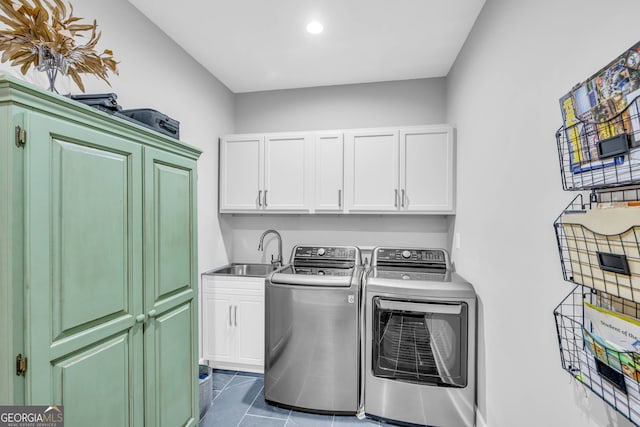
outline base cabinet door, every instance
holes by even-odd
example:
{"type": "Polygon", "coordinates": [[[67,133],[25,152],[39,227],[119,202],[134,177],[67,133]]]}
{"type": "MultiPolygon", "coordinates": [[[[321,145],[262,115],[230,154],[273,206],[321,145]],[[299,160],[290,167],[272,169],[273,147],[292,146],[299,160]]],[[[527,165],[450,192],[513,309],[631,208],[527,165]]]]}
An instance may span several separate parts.
{"type": "Polygon", "coordinates": [[[227,294],[220,292],[208,292],[203,292],[203,302],[202,306],[203,314],[203,357],[208,360],[213,360],[221,362],[232,362],[234,354],[233,347],[233,314],[234,298],[232,294],[227,294]]]}
{"type": "Polygon", "coordinates": [[[234,309],[234,319],[238,320],[233,324],[236,328],[237,362],[243,364],[261,366],[264,362],[264,296],[260,295],[245,295],[241,294],[236,297],[236,303],[234,309]]]}
{"type": "Polygon", "coordinates": [[[227,277],[204,275],[202,280],[203,320],[203,357],[209,361],[209,365],[215,368],[257,372],[264,372],[264,278],[227,277]]]}

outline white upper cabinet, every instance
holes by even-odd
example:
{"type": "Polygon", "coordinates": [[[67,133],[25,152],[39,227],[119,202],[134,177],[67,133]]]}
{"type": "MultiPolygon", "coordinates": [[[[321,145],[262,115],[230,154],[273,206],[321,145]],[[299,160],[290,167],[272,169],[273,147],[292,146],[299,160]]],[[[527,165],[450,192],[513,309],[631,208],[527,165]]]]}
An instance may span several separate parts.
{"type": "Polygon", "coordinates": [[[323,132],[314,134],[315,158],[315,169],[314,174],[315,178],[314,205],[315,211],[320,212],[342,212],[344,208],[344,138],[342,132],[323,132]]]}
{"type": "Polygon", "coordinates": [[[434,126],[400,131],[400,155],[399,210],[409,212],[441,213],[445,214],[454,212],[454,167],[453,128],[446,126],[434,126]]]}
{"type": "Polygon", "coordinates": [[[345,173],[346,179],[346,207],[349,212],[366,211],[396,211],[398,207],[399,176],[398,171],[398,129],[375,129],[373,130],[362,130],[347,132],[346,137],[345,173]]]}
{"type": "Polygon", "coordinates": [[[254,211],[262,205],[263,169],[263,150],[264,138],[260,135],[235,135],[220,139],[220,169],[219,202],[221,211],[254,211]]]}
{"type": "Polygon", "coordinates": [[[452,127],[447,125],[406,127],[251,135],[233,135],[220,139],[220,212],[345,213],[454,214],[455,210],[454,202],[455,186],[454,136],[452,127]]]}
{"type": "Polygon", "coordinates": [[[311,139],[308,133],[293,134],[247,135],[234,135],[225,137],[220,140],[220,212],[292,211],[305,212],[310,211],[311,199],[311,139]]]}
{"type": "Polygon", "coordinates": [[[282,210],[306,211],[310,209],[309,191],[310,179],[310,170],[309,163],[311,158],[310,154],[311,139],[309,134],[276,134],[265,136],[265,173],[263,203],[263,207],[267,210],[284,211],[282,210]]]}

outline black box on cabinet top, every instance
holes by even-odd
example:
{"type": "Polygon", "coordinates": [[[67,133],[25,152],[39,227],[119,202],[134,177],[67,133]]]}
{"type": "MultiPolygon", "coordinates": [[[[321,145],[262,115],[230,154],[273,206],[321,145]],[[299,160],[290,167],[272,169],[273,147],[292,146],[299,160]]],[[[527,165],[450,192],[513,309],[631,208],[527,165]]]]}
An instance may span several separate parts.
{"type": "Polygon", "coordinates": [[[117,98],[117,94],[113,93],[105,93],[103,94],[82,94],[68,95],[69,98],[105,112],[113,114],[114,112],[121,111],[122,107],[118,103],[117,98]]]}
{"type": "Polygon", "coordinates": [[[179,121],[175,120],[164,114],[152,109],[144,108],[142,109],[131,109],[119,111],[116,115],[125,119],[136,122],[144,126],[174,138],[179,139],[179,121]]]}

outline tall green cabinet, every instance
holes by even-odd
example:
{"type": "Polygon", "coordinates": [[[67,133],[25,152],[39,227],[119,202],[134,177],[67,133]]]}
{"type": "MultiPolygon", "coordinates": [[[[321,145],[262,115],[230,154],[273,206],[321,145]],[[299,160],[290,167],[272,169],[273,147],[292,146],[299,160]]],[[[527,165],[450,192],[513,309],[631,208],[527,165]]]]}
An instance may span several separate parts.
{"type": "Polygon", "coordinates": [[[197,313],[196,164],[200,151],[160,134],[4,76],[0,80],[0,404],[64,405],[65,426],[177,426],[198,424],[197,313]],[[26,371],[20,372],[20,358],[26,358],[26,371]]]}

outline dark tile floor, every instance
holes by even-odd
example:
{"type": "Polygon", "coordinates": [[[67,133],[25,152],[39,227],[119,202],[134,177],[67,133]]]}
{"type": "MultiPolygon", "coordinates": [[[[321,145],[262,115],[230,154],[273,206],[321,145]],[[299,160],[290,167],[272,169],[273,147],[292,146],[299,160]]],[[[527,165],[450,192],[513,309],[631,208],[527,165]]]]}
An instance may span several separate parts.
{"type": "Polygon", "coordinates": [[[300,412],[284,409],[267,404],[263,398],[264,380],[262,375],[242,372],[214,370],[212,374],[213,390],[213,400],[212,405],[200,421],[200,427],[319,427],[380,426],[379,421],[366,419],[361,420],[354,416],[345,416],[319,415],[300,412]]]}

